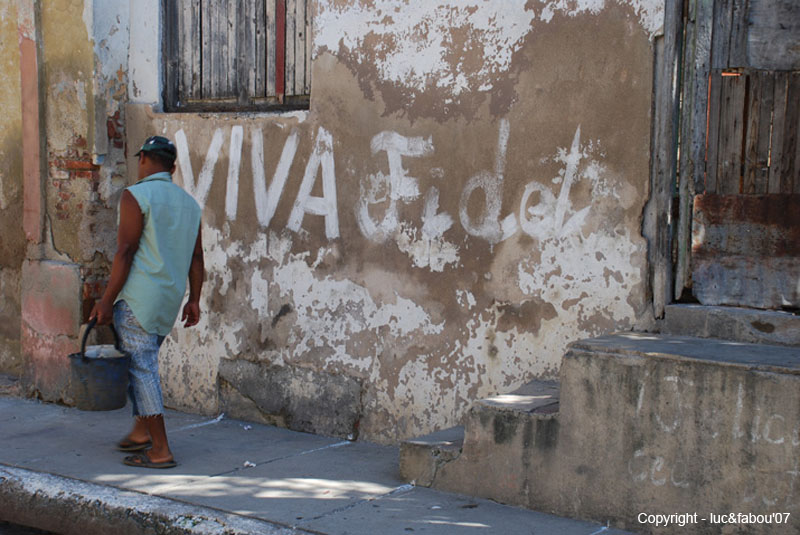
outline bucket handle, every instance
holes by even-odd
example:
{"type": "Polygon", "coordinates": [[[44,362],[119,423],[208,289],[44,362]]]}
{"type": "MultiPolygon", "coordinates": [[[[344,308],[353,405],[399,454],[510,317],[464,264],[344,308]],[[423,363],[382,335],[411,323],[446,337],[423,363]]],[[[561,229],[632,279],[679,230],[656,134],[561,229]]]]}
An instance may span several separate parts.
{"type": "MultiPolygon", "coordinates": [[[[81,357],[83,360],[87,360],[85,354],[85,349],[88,336],[93,327],[95,327],[97,322],[97,318],[95,317],[90,320],[82,338],[81,347],[81,357]]],[[[120,340],[116,330],[111,322],[108,326],[112,332],[115,340],[114,346],[118,351],[122,351],[120,344],[120,340]]]]}

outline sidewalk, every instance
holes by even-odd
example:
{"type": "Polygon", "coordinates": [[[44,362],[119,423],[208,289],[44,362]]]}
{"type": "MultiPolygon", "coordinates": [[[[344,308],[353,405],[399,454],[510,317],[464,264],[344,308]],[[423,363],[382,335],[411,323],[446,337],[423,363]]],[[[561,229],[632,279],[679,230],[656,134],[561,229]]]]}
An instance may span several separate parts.
{"type": "Polygon", "coordinates": [[[175,533],[280,534],[298,533],[407,535],[411,533],[440,534],[497,534],[607,535],[625,533],[593,523],[566,519],[474,498],[445,493],[403,483],[397,474],[397,448],[312,435],[220,417],[213,419],[168,410],[166,420],[172,448],[179,466],[168,470],[149,470],[122,465],[123,454],[114,450],[115,442],[128,431],[131,421],[129,408],[110,412],[83,412],[70,408],[11,397],[0,397],[0,519],[63,533],[175,533]]]}

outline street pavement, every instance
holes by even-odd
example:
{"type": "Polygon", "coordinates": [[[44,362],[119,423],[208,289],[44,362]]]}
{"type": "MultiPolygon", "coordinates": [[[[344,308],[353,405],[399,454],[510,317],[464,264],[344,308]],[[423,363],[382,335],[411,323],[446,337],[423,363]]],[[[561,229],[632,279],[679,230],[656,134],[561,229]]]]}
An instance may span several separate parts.
{"type": "Polygon", "coordinates": [[[168,433],[178,467],[163,471],[126,466],[121,462],[125,454],[115,450],[115,443],[127,433],[131,423],[130,408],[105,412],[84,412],[71,408],[10,396],[0,396],[0,519],[65,534],[108,533],[111,525],[115,533],[224,533],[228,534],[315,533],[350,535],[469,534],[614,535],[625,533],[599,524],[563,518],[488,501],[409,485],[398,478],[398,448],[320,436],[220,417],[212,418],[172,411],[166,413],[168,433]]]}

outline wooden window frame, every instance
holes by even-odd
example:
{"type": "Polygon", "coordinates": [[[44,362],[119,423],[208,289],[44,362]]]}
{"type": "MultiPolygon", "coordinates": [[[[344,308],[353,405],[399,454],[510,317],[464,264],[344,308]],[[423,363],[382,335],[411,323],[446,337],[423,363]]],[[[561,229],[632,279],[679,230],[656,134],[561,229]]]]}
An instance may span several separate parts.
{"type": "Polygon", "coordinates": [[[235,0],[224,2],[209,0],[189,0],[197,9],[181,11],[177,0],[161,0],[162,28],[161,37],[163,46],[162,63],[164,85],[162,92],[165,112],[254,112],[304,110],[309,108],[311,73],[311,0],[266,0],[260,6],[252,3],[241,4],[235,0]],[[212,65],[222,72],[235,72],[235,79],[231,82],[237,93],[220,96],[205,96],[218,90],[219,80],[205,75],[203,50],[208,54],[209,42],[203,40],[203,31],[220,24],[219,17],[209,17],[204,25],[201,7],[222,13],[227,9],[228,21],[237,16],[237,31],[246,33],[236,34],[236,53],[224,58],[228,66],[212,65]],[[182,42],[179,25],[182,17],[191,16],[196,33],[189,40],[197,43],[196,47],[186,48],[186,41],[182,42]],[[250,28],[238,24],[242,17],[252,16],[257,11],[256,18],[264,17],[263,26],[250,28]],[[199,68],[181,69],[182,53],[194,56],[193,61],[199,61],[199,68]],[[263,50],[246,57],[247,45],[241,47],[241,42],[250,42],[253,50],[259,50],[258,39],[263,41],[263,50]],[[249,61],[262,65],[264,69],[248,69],[243,66],[249,61]],[[287,46],[287,37],[294,36],[292,46],[287,46]],[[274,32],[275,38],[272,48],[270,32],[274,32]],[[304,25],[296,25],[296,20],[302,20],[304,25]],[[302,70],[297,71],[297,65],[302,65],[302,70]]]}

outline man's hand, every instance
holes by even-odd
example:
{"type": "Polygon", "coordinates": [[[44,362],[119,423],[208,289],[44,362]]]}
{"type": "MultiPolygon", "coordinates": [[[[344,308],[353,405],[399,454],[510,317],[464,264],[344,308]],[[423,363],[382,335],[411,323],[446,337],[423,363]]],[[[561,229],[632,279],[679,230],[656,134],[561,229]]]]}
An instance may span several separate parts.
{"type": "Polygon", "coordinates": [[[113,319],[113,305],[102,299],[95,302],[95,304],[89,316],[89,321],[96,319],[98,325],[105,325],[110,323],[113,319]]]}
{"type": "Polygon", "coordinates": [[[184,327],[190,327],[195,325],[199,322],[200,314],[200,307],[198,302],[189,301],[185,305],[183,309],[182,317],[182,321],[184,321],[184,327]]]}

